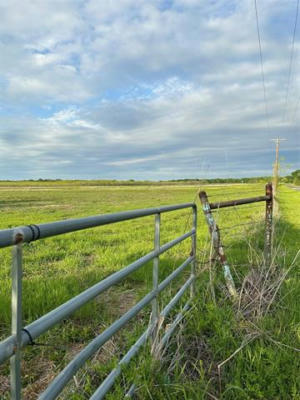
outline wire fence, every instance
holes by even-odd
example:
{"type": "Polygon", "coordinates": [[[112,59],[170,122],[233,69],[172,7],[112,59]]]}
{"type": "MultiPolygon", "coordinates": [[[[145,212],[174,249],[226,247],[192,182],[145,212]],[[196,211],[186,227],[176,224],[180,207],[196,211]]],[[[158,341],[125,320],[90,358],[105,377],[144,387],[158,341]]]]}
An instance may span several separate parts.
{"type": "MultiPolygon", "coordinates": [[[[265,212],[264,251],[265,263],[270,265],[271,259],[273,221],[272,223],[273,207],[273,197],[272,184],[267,184],[264,197],[263,195],[248,198],[225,200],[212,203],[209,200],[210,196],[204,191],[200,192],[200,199],[210,235],[213,251],[211,260],[220,262],[223,268],[224,276],[229,293],[235,298],[237,297],[237,292],[226,255],[230,247],[235,246],[237,241],[249,241],[249,231],[255,232],[261,228],[261,218],[258,218],[258,214],[256,210],[254,216],[253,209],[262,208],[261,204],[265,204],[265,212]],[[233,220],[239,223],[232,223],[233,220]],[[226,245],[229,239],[230,244],[226,245]],[[234,237],[235,241],[231,241],[234,237]]],[[[245,194],[245,191],[239,193],[245,194]]]]}

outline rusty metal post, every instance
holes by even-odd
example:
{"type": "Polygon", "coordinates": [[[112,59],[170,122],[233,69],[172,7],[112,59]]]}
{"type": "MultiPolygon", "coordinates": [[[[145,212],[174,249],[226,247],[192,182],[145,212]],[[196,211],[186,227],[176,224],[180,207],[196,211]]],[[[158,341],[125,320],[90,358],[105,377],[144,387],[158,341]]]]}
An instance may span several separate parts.
{"type": "Polygon", "coordinates": [[[214,219],[211,210],[207,195],[205,191],[200,191],[199,195],[203,210],[209,229],[211,236],[214,250],[219,259],[223,269],[225,280],[229,292],[235,299],[237,296],[237,292],[235,286],[225,254],[223,246],[221,241],[219,228],[214,219]]]}
{"type": "Polygon", "coordinates": [[[266,183],[266,197],[268,197],[268,200],[266,200],[266,204],[265,225],[265,233],[264,254],[265,262],[267,266],[271,266],[272,254],[272,245],[273,217],[273,190],[272,183],[268,183],[267,185],[266,183]]]}

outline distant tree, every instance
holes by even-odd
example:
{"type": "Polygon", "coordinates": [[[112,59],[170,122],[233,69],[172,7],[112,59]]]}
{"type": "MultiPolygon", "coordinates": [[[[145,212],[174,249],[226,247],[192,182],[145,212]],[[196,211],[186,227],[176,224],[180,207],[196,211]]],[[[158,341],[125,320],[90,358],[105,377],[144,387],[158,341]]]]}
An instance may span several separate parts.
{"type": "Polygon", "coordinates": [[[300,171],[299,169],[291,173],[291,175],[293,179],[293,184],[298,185],[300,185],[300,171]]]}

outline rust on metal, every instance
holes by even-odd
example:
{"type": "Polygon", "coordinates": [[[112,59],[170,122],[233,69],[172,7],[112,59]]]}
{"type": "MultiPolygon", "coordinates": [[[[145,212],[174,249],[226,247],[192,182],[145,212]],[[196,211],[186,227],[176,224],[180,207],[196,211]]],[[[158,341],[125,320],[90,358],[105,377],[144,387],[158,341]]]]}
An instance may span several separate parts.
{"type": "Polygon", "coordinates": [[[264,196],[260,196],[249,198],[240,199],[214,203],[210,203],[210,209],[215,209],[229,207],[239,205],[248,204],[257,202],[266,201],[270,200],[270,195],[266,195],[264,196]]]}
{"type": "Polygon", "coordinates": [[[224,276],[225,280],[228,290],[232,297],[237,298],[237,292],[235,286],[226,257],[223,246],[221,240],[220,231],[218,226],[215,221],[211,212],[211,207],[209,203],[207,195],[205,191],[201,191],[199,194],[200,200],[202,204],[203,212],[204,212],[209,229],[211,235],[213,247],[216,254],[223,268],[224,276]]]}
{"type": "Polygon", "coordinates": [[[265,189],[265,195],[248,198],[213,203],[209,203],[207,195],[204,191],[200,192],[199,195],[203,208],[203,209],[212,239],[214,249],[224,269],[224,274],[228,288],[231,294],[236,294],[233,280],[230,273],[230,269],[228,264],[226,258],[220,236],[220,230],[218,226],[215,222],[211,211],[216,209],[241,205],[265,201],[266,203],[265,228],[265,237],[264,252],[265,262],[267,266],[270,266],[272,261],[272,247],[273,225],[273,202],[274,194],[272,184],[268,183],[265,189]]]}
{"type": "Polygon", "coordinates": [[[24,239],[24,236],[22,232],[20,231],[18,231],[14,236],[14,244],[16,245],[22,243],[24,239]]]}
{"type": "Polygon", "coordinates": [[[265,188],[266,192],[266,197],[268,197],[268,200],[266,200],[265,226],[265,241],[264,252],[265,262],[267,266],[271,266],[272,254],[272,247],[273,215],[273,190],[272,183],[268,183],[265,188]]]}

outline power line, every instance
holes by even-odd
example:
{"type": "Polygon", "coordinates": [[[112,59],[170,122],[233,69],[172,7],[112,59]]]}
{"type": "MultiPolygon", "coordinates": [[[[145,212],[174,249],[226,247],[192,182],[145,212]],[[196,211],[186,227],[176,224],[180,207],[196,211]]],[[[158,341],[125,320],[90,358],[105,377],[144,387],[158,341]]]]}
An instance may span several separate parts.
{"type": "Polygon", "coordinates": [[[291,77],[292,68],[294,56],[295,39],[297,28],[298,19],[299,9],[299,0],[297,0],[296,10],[294,27],[293,32],[290,57],[289,63],[288,78],[288,79],[286,91],[285,104],[284,113],[283,118],[285,118],[287,110],[287,108],[289,93],[291,77]]]}
{"type": "Polygon", "coordinates": [[[266,89],[265,82],[265,77],[263,63],[263,59],[261,42],[261,38],[259,26],[258,10],[257,5],[257,0],[254,0],[255,9],[256,19],[257,32],[258,38],[259,50],[260,56],[261,72],[263,88],[264,99],[265,107],[265,112],[267,123],[268,127],[269,125],[269,115],[267,103],[266,89]]]}
{"type": "Polygon", "coordinates": [[[294,110],[292,119],[292,123],[295,121],[297,113],[298,108],[300,104],[300,95],[299,97],[294,110]]]}

